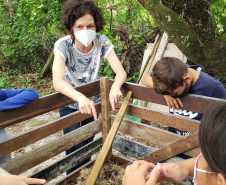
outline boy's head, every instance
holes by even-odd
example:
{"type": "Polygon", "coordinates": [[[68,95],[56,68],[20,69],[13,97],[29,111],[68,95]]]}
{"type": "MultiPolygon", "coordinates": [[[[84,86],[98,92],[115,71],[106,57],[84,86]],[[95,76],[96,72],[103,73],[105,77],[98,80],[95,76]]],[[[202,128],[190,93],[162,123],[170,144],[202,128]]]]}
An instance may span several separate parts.
{"type": "Polygon", "coordinates": [[[199,142],[202,153],[209,166],[212,171],[219,173],[222,173],[226,178],[226,147],[225,143],[226,139],[226,103],[218,103],[211,106],[210,107],[204,114],[201,120],[199,131],[199,142]]]}
{"type": "Polygon", "coordinates": [[[190,88],[187,82],[186,81],[188,77],[187,75],[188,71],[188,70],[185,64],[180,60],[176,58],[172,57],[164,57],[158,61],[153,68],[153,76],[152,74],[153,84],[154,88],[157,93],[165,95],[171,95],[175,97],[180,96],[182,96],[188,92],[190,88]]]}

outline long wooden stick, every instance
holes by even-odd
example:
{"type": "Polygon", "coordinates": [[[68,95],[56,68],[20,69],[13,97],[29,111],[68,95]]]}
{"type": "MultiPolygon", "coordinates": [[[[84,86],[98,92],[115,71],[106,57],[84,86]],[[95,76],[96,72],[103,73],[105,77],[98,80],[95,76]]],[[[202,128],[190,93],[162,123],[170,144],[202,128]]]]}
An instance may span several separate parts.
{"type": "Polygon", "coordinates": [[[130,99],[132,95],[132,91],[129,91],[120,109],[108,134],[106,139],[100,152],[92,170],[89,176],[87,182],[86,180],[86,185],[94,185],[95,183],[101,168],[111,147],[116,134],[120,125],[127,107],[130,101],[130,99]]]}
{"type": "Polygon", "coordinates": [[[139,159],[142,160],[146,160],[146,161],[154,163],[161,162],[174,156],[181,153],[185,152],[198,146],[199,146],[198,130],[196,132],[183,138],[176,141],[156,151],[145,156],[139,159]]]}

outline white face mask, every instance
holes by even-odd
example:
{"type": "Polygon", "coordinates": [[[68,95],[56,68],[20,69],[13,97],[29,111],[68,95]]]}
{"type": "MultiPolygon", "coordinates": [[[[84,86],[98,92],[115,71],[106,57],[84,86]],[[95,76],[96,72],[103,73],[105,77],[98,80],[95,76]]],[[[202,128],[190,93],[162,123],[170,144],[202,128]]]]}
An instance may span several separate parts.
{"type": "Polygon", "coordinates": [[[96,31],[89,29],[88,30],[84,30],[76,31],[74,35],[75,35],[76,39],[81,42],[81,43],[87,47],[88,47],[91,42],[93,41],[96,36],[96,31]]]}

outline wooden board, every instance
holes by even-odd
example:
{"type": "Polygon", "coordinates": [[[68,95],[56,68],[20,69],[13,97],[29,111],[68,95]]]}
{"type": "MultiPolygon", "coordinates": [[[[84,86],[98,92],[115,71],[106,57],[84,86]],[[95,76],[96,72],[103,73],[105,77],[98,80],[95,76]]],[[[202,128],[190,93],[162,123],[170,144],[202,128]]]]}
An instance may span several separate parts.
{"type": "MultiPolygon", "coordinates": [[[[124,96],[129,92],[127,91],[132,91],[133,93],[133,98],[155,103],[166,105],[166,103],[164,97],[161,95],[156,93],[154,89],[141,85],[127,82],[125,83],[124,83],[121,89],[122,92],[124,96]]],[[[203,114],[208,107],[213,103],[226,102],[226,100],[222,99],[208,97],[197,95],[187,95],[181,98],[181,99],[184,105],[183,109],[191,111],[196,112],[203,114]]],[[[110,81],[110,85],[112,85],[113,81],[111,79],[110,81]]]]}
{"type": "Polygon", "coordinates": [[[181,153],[185,152],[194,148],[198,146],[199,144],[198,132],[194,132],[196,133],[187,136],[174,142],[169,145],[158,150],[139,159],[144,160],[151,162],[155,164],[158,162],[161,162],[174,156],[181,153]]]}
{"type": "MultiPolygon", "coordinates": [[[[86,114],[82,114],[78,111],[76,112],[71,114],[44,125],[22,134],[20,134],[4,142],[0,143],[0,156],[2,156],[12,152],[26,146],[35,142],[39,140],[57,132],[68,127],[80,122],[81,121],[89,118],[92,115],[86,114]]],[[[96,106],[97,113],[101,112],[100,111],[100,104],[99,102],[96,106]]]]}
{"type": "Polygon", "coordinates": [[[100,150],[102,146],[102,140],[100,137],[99,139],[94,141],[79,149],[69,155],[68,155],[64,158],[60,160],[48,167],[30,176],[32,178],[39,178],[44,179],[48,182],[55,178],[64,172],[65,172],[75,166],[82,162],[93,155],[100,151],[100,150]]]}
{"type": "Polygon", "coordinates": [[[132,93],[130,90],[125,98],[123,103],[120,109],[112,126],[100,152],[92,170],[86,182],[86,185],[94,185],[95,183],[101,168],[111,147],[115,136],[122,120],[125,112],[130,100],[132,93]]]}
{"type": "Polygon", "coordinates": [[[9,172],[16,175],[20,174],[29,169],[51,158],[72,147],[93,136],[101,131],[101,121],[100,119],[98,120],[90,123],[65,135],[51,142],[22,155],[16,158],[15,158],[8,162],[1,165],[0,167],[9,172]]]}
{"type": "MultiPolygon", "coordinates": [[[[2,111],[0,113],[0,129],[7,127],[25,120],[45,113],[59,108],[60,108],[75,102],[74,101],[66,96],[60,93],[55,93],[50,95],[42,97],[29,103],[26,105],[20,108],[10,110],[2,111]]],[[[89,97],[96,95],[100,93],[99,82],[99,80],[94,82],[86,84],[86,85],[75,88],[77,90],[86,96],[89,97]]]]}
{"type": "Polygon", "coordinates": [[[151,109],[140,107],[133,105],[129,105],[128,110],[127,108],[126,114],[127,114],[149,121],[165,125],[177,128],[182,130],[186,130],[190,132],[194,132],[198,130],[199,128],[200,121],[194,120],[176,115],[159,111],[158,111],[151,109]]]}

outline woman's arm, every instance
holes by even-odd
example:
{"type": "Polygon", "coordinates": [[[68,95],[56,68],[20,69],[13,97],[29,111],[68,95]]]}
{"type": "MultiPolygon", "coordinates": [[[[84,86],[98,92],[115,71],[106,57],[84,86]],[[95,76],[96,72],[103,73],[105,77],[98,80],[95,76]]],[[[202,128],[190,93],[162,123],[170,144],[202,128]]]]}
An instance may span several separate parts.
{"type": "Polygon", "coordinates": [[[111,105],[112,106],[112,110],[115,111],[115,105],[120,101],[122,97],[122,93],[121,93],[120,89],[124,82],[126,81],[127,75],[120,62],[114,50],[115,49],[112,49],[107,56],[107,59],[111,67],[115,73],[116,74],[113,85],[112,85],[109,96],[111,105]]]}
{"type": "Polygon", "coordinates": [[[57,52],[55,52],[55,56],[52,69],[53,79],[53,83],[54,89],[63,94],[74,100],[79,102],[79,109],[81,112],[82,113],[89,114],[93,114],[95,120],[97,119],[97,115],[95,107],[93,101],[90,100],[85,96],[81,93],[74,89],[70,84],[65,81],[65,61],[61,55],[57,52]]]}

